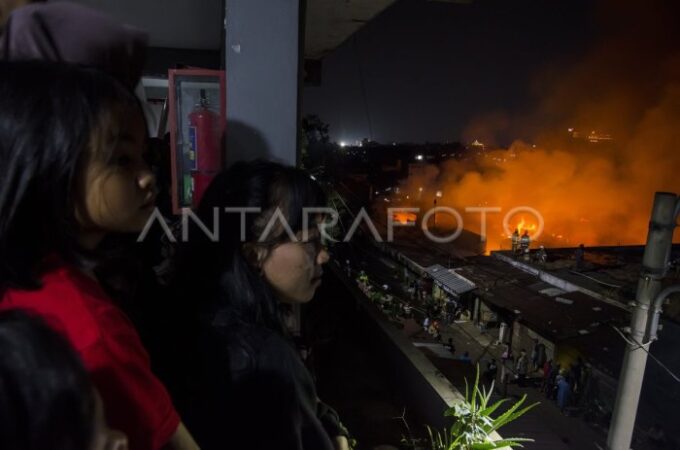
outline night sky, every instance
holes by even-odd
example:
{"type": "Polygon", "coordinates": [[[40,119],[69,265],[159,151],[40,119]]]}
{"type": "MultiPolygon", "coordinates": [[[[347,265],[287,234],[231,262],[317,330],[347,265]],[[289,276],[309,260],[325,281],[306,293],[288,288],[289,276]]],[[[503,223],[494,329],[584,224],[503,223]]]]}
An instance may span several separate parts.
{"type": "MultiPolygon", "coordinates": [[[[499,111],[510,115],[524,113],[538,101],[532,82],[537,74],[550,68],[565,66],[580,59],[598,36],[594,0],[476,0],[469,4],[440,3],[421,0],[397,0],[393,5],[371,21],[351,38],[323,60],[322,84],[318,87],[306,87],[304,91],[304,114],[316,114],[330,126],[331,140],[349,142],[367,137],[382,143],[464,141],[474,138],[467,130],[471,120],[499,111]],[[362,93],[362,77],[366,97],[362,93]]],[[[510,129],[498,144],[509,144],[515,137],[510,129]]]]}

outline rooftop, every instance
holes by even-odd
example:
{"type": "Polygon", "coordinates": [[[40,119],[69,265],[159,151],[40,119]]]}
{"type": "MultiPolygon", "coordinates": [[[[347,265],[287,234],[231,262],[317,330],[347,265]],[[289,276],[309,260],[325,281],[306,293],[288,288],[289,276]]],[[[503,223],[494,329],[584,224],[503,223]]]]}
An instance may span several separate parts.
{"type": "MultiPolygon", "coordinates": [[[[621,246],[617,247],[585,247],[584,263],[581,268],[577,268],[574,254],[576,248],[552,248],[546,249],[548,257],[547,263],[543,266],[533,261],[527,262],[517,260],[517,264],[535,270],[547,272],[558,278],[619,303],[624,307],[635,298],[644,250],[644,246],[621,246]]],[[[680,324],[680,296],[676,295],[669,300],[664,308],[664,316],[680,324]]],[[[676,269],[670,271],[663,285],[677,284],[680,280],[680,272],[676,269]]],[[[677,262],[680,258],[680,245],[673,245],[670,260],[677,262]]],[[[501,251],[492,253],[509,258],[513,258],[511,251],[501,251]]]]}
{"type": "Polygon", "coordinates": [[[473,259],[474,264],[461,267],[457,272],[476,283],[480,288],[480,292],[486,301],[511,314],[534,330],[547,338],[557,341],[594,333],[600,328],[610,323],[625,324],[628,320],[628,315],[625,309],[605,303],[582,292],[576,291],[568,292],[544,282],[530,274],[494,258],[482,257],[473,259]]]}
{"type": "Polygon", "coordinates": [[[426,271],[433,279],[435,283],[445,291],[453,295],[458,296],[464,293],[474,290],[476,286],[473,282],[460,275],[453,269],[448,269],[438,264],[426,268],[426,271]]]}

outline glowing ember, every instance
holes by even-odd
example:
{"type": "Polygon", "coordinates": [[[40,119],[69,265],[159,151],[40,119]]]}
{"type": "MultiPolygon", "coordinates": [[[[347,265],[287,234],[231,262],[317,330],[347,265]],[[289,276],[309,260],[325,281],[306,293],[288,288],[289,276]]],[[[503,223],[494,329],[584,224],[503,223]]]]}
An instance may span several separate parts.
{"type": "Polygon", "coordinates": [[[393,214],[393,218],[395,222],[404,225],[411,224],[415,224],[417,220],[417,215],[413,213],[403,212],[397,212],[393,214]]]}

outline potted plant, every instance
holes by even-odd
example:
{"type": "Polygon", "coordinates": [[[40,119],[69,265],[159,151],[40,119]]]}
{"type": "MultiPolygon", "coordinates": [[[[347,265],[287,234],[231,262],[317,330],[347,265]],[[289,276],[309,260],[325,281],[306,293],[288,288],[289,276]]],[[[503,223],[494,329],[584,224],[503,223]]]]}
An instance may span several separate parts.
{"type": "Polygon", "coordinates": [[[494,417],[494,413],[510,399],[501,399],[491,405],[491,398],[494,386],[493,381],[488,390],[479,384],[479,367],[477,367],[475,382],[471,390],[466,379],[465,399],[445,411],[444,415],[456,419],[448,430],[437,431],[427,426],[429,438],[423,447],[422,440],[407,438],[402,439],[402,443],[413,449],[446,450],[488,450],[505,448],[522,447],[521,442],[533,442],[533,439],[523,438],[505,438],[498,440],[493,440],[492,433],[526,413],[539,403],[535,403],[527,406],[523,406],[526,400],[526,395],[512,405],[508,409],[494,417]]]}

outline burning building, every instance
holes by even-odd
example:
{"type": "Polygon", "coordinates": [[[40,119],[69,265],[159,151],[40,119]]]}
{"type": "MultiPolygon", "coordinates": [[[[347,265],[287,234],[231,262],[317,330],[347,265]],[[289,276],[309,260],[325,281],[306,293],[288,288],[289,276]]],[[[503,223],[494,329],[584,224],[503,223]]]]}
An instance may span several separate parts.
{"type": "MultiPolygon", "coordinates": [[[[539,219],[525,212],[503,221],[504,216],[515,207],[525,206],[537,210],[544,222],[544,232],[532,236],[532,244],[551,247],[640,244],[644,241],[653,193],[659,191],[680,192],[680,127],[680,32],[663,4],[642,7],[632,2],[603,2],[601,14],[602,34],[601,40],[575,62],[557,67],[549,67],[537,74],[532,87],[536,97],[535,108],[528,114],[511,116],[497,111],[470,123],[468,136],[485,142],[485,149],[464,160],[448,160],[419,170],[403,182],[402,190],[415,200],[411,205],[425,210],[432,207],[435,191],[443,192],[436,205],[450,207],[462,212],[469,208],[491,208],[484,219],[480,213],[465,216],[465,229],[481,235],[486,226],[486,251],[510,248],[510,235],[516,227],[539,227],[539,219]],[[507,147],[492,146],[500,134],[512,132],[518,139],[507,147]]],[[[452,217],[438,217],[438,225],[453,227],[457,224],[452,217]]]]}

